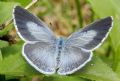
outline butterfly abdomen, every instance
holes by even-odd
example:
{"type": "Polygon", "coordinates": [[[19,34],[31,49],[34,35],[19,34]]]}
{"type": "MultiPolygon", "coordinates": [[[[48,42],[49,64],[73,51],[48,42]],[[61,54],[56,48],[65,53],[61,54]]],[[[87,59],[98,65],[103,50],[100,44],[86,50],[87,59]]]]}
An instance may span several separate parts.
{"type": "Polygon", "coordinates": [[[60,60],[62,47],[63,47],[63,39],[61,37],[58,41],[57,50],[58,48],[56,60],[57,64],[57,68],[58,67],[60,60]]]}

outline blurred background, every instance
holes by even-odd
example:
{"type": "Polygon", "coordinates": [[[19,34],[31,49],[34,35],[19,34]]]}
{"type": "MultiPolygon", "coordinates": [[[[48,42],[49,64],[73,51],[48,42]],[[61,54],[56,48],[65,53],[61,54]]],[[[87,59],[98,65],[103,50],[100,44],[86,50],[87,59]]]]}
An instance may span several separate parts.
{"type": "Polygon", "coordinates": [[[120,9],[119,4],[120,6],[120,0],[0,0],[0,81],[120,81],[120,9]],[[90,63],[89,63],[78,72],[75,73],[71,75],[65,76],[61,76],[56,74],[48,76],[49,75],[44,75],[39,73],[33,68],[28,64],[26,62],[22,56],[21,53],[21,49],[24,42],[18,36],[14,28],[14,26],[11,20],[12,18],[12,12],[15,5],[19,5],[23,7],[23,8],[28,7],[28,9],[27,10],[36,15],[48,25],[54,32],[56,36],[62,36],[67,37],[72,33],[99,19],[104,18],[108,16],[113,16],[114,20],[113,21],[113,28],[109,35],[109,36],[106,41],[102,44],[102,46],[95,50],[93,58],[90,63]]]}

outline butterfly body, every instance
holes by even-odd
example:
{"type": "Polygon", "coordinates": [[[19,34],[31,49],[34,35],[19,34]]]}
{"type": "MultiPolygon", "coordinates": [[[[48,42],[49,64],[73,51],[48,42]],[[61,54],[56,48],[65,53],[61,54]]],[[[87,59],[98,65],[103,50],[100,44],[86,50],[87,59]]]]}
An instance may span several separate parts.
{"type": "Polygon", "coordinates": [[[52,74],[57,73],[61,75],[64,75],[71,74],[79,70],[87,64],[92,58],[92,51],[96,49],[97,47],[101,45],[101,44],[106,38],[112,27],[112,17],[107,17],[103,19],[97,21],[72,34],[67,38],[66,39],[62,38],[56,38],[54,34],[44,22],[43,22],[35,16],[30,13],[26,10],[18,6],[16,6],[14,10],[13,18],[15,27],[17,31],[19,36],[25,41],[25,44],[23,45],[22,54],[26,61],[38,71],[41,73],[46,74],[52,74]]]}
{"type": "Polygon", "coordinates": [[[56,67],[58,68],[58,66],[60,62],[61,50],[62,50],[64,41],[62,37],[61,36],[58,40],[58,45],[56,45],[56,48],[58,48],[58,51],[56,59],[57,63],[56,67]]]}

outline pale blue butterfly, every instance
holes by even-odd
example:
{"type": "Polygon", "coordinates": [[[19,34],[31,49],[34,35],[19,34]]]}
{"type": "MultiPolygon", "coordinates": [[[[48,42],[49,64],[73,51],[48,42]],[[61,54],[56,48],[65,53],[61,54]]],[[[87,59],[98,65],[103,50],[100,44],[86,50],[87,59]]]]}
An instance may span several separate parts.
{"type": "Polygon", "coordinates": [[[106,38],[112,27],[112,17],[107,17],[103,19],[97,21],[74,33],[69,36],[66,40],[64,40],[60,38],[56,38],[52,31],[50,30],[48,26],[36,17],[30,13],[26,10],[18,6],[16,6],[14,10],[14,15],[13,13],[15,27],[17,31],[19,36],[25,41],[22,52],[23,57],[27,60],[27,62],[35,68],[35,69],[44,74],[53,74],[56,72],[61,75],[64,75],[71,74],[80,69],[84,66],[91,60],[92,56],[92,51],[96,49],[97,47],[101,45],[101,44],[106,38]]]}

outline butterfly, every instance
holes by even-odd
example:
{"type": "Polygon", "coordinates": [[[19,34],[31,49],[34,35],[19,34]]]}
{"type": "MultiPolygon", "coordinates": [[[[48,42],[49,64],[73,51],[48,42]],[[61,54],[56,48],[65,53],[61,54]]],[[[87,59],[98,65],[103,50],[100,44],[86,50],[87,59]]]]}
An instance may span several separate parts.
{"type": "Polygon", "coordinates": [[[60,75],[66,75],[71,74],[79,70],[89,62],[92,58],[92,51],[93,51],[101,45],[102,43],[107,37],[112,27],[112,18],[111,16],[98,20],[87,26],[79,30],[72,34],[67,38],[66,39],[60,38],[55,37],[55,35],[50,29],[43,21],[39,19],[35,16],[26,10],[19,6],[16,6],[14,9],[13,16],[14,24],[17,32],[21,39],[23,39],[25,42],[24,46],[23,44],[22,54],[26,61],[38,71],[41,73],[46,74],[52,74],[56,73],[60,75]]]}

